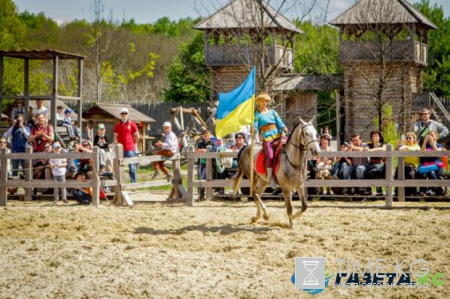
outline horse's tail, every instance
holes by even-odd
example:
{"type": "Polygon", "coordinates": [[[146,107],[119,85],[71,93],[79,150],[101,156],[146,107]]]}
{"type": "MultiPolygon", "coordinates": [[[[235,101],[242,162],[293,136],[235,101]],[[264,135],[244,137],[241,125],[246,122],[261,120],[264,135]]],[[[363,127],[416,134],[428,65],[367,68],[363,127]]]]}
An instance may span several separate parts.
{"type": "Polygon", "coordinates": [[[244,175],[243,171],[242,171],[241,167],[238,167],[238,170],[236,174],[234,175],[233,180],[233,186],[232,184],[233,190],[233,195],[236,195],[240,186],[242,179],[244,175]]]}

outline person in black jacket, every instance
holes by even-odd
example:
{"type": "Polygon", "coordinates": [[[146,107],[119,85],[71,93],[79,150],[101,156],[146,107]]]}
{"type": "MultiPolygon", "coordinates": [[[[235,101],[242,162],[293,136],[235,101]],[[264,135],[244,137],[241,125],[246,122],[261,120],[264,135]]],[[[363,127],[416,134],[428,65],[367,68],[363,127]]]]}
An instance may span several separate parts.
{"type": "Polygon", "coordinates": [[[110,143],[107,136],[106,135],[106,130],[104,124],[100,123],[97,127],[97,133],[94,138],[94,146],[100,147],[99,148],[99,153],[100,172],[104,172],[106,170],[106,166],[110,167],[109,168],[109,171],[112,171],[112,159],[111,154],[110,143]]]}
{"type": "MultiPolygon", "coordinates": [[[[202,133],[202,140],[198,143],[197,148],[197,152],[203,153],[208,152],[216,152],[217,148],[217,146],[215,142],[211,141],[211,132],[208,130],[204,130],[202,133]]],[[[201,158],[198,172],[199,176],[199,180],[205,180],[206,178],[206,160],[205,158],[201,158]]],[[[205,198],[205,190],[203,187],[199,187],[199,200],[204,200],[205,198]]]]}

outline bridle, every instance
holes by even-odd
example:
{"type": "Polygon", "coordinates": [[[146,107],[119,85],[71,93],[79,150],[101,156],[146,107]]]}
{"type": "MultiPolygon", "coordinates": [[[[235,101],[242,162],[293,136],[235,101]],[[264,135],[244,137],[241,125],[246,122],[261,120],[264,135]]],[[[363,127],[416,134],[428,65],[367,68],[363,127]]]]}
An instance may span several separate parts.
{"type": "MultiPolygon", "coordinates": [[[[312,124],[308,123],[307,124],[301,127],[302,132],[300,138],[301,138],[300,143],[300,145],[294,144],[291,139],[292,135],[290,137],[288,141],[288,144],[290,144],[299,150],[303,152],[307,151],[310,144],[314,142],[317,142],[317,140],[312,140],[308,142],[308,140],[307,140],[304,132],[304,128],[308,126],[312,126],[312,124]],[[303,144],[306,143],[306,145],[303,144]]],[[[301,171],[303,170],[303,165],[299,166],[293,163],[289,158],[289,157],[284,149],[285,158],[286,156],[286,161],[295,169],[301,171]]]]}

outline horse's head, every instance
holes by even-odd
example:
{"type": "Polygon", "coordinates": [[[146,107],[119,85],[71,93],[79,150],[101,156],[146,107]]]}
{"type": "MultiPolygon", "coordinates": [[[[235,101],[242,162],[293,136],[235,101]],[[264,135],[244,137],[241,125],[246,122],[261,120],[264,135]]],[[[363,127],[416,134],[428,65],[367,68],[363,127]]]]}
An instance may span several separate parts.
{"type": "Polygon", "coordinates": [[[308,122],[304,121],[303,119],[299,117],[300,123],[302,127],[302,144],[309,149],[312,155],[317,157],[321,150],[320,151],[319,143],[317,137],[317,131],[312,123],[313,119],[308,122]]]}

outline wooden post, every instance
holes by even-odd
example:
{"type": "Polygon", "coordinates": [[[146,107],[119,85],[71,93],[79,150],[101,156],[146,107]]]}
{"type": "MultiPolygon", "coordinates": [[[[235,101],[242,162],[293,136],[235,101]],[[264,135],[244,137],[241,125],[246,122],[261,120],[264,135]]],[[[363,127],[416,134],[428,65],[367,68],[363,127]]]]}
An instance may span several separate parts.
{"type": "MultiPolygon", "coordinates": [[[[398,180],[404,182],[405,180],[405,168],[404,157],[398,157],[398,166],[397,164],[398,170],[398,180]]],[[[405,202],[405,188],[402,186],[397,188],[397,194],[398,202],[405,202]]]]}
{"type": "Polygon", "coordinates": [[[93,194],[92,203],[97,206],[99,205],[100,201],[99,195],[100,191],[100,186],[99,171],[100,167],[99,160],[99,149],[96,145],[93,150],[93,152],[94,156],[92,157],[94,173],[94,177],[90,179],[93,180],[93,194]]]}
{"type": "Polygon", "coordinates": [[[1,154],[0,162],[1,164],[1,168],[0,185],[1,183],[0,192],[0,206],[6,206],[7,200],[7,189],[6,185],[7,181],[7,163],[6,150],[7,149],[3,148],[0,150],[1,154]]]}
{"type": "Polygon", "coordinates": [[[386,192],[386,207],[390,208],[392,207],[393,197],[392,183],[393,181],[393,156],[392,158],[393,147],[391,144],[387,144],[387,153],[388,155],[386,159],[385,170],[386,168],[386,179],[387,183],[386,192]]]}
{"type": "Polygon", "coordinates": [[[124,155],[123,150],[123,146],[120,144],[116,144],[114,149],[115,151],[115,158],[113,162],[117,184],[114,188],[115,198],[114,196],[113,204],[121,205],[125,204],[124,203],[122,196],[122,185],[124,181],[124,166],[120,166],[120,160],[124,155]]]}
{"type": "Polygon", "coordinates": [[[186,200],[187,196],[187,192],[184,187],[182,183],[182,179],[180,169],[181,169],[180,158],[180,154],[178,153],[174,155],[172,162],[172,168],[174,176],[172,180],[172,185],[173,185],[169,196],[168,199],[173,199],[177,200],[182,199],[186,200]]]}
{"type": "Polygon", "coordinates": [[[194,152],[190,149],[189,148],[187,152],[188,164],[188,178],[187,176],[188,182],[187,205],[190,206],[194,206],[194,189],[192,186],[192,184],[194,180],[195,163],[195,159],[191,157],[190,157],[189,153],[190,153],[194,152]]]}
{"type": "MultiPolygon", "coordinates": [[[[206,181],[208,182],[213,180],[213,172],[212,165],[213,167],[212,159],[213,158],[206,158],[206,181]]],[[[211,187],[205,187],[205,194],[207,199],[211,199],[213,196],[213,188],[211,187]]]]}
{"type": "MultiPolygon", "coordinates": [[[[33,172],[32,159],[30,158],[26,160],[25,179],[26,182],[31,182],[33,177],[33,172]]],[[[25,188],[25,196],[24,200],[27,201],[32,201],[32,188],[25,188]]],[[[26,149],[26,153],[31,155],[33,151],[33,148],[30,146],[29,145],[26,149]]]]}

